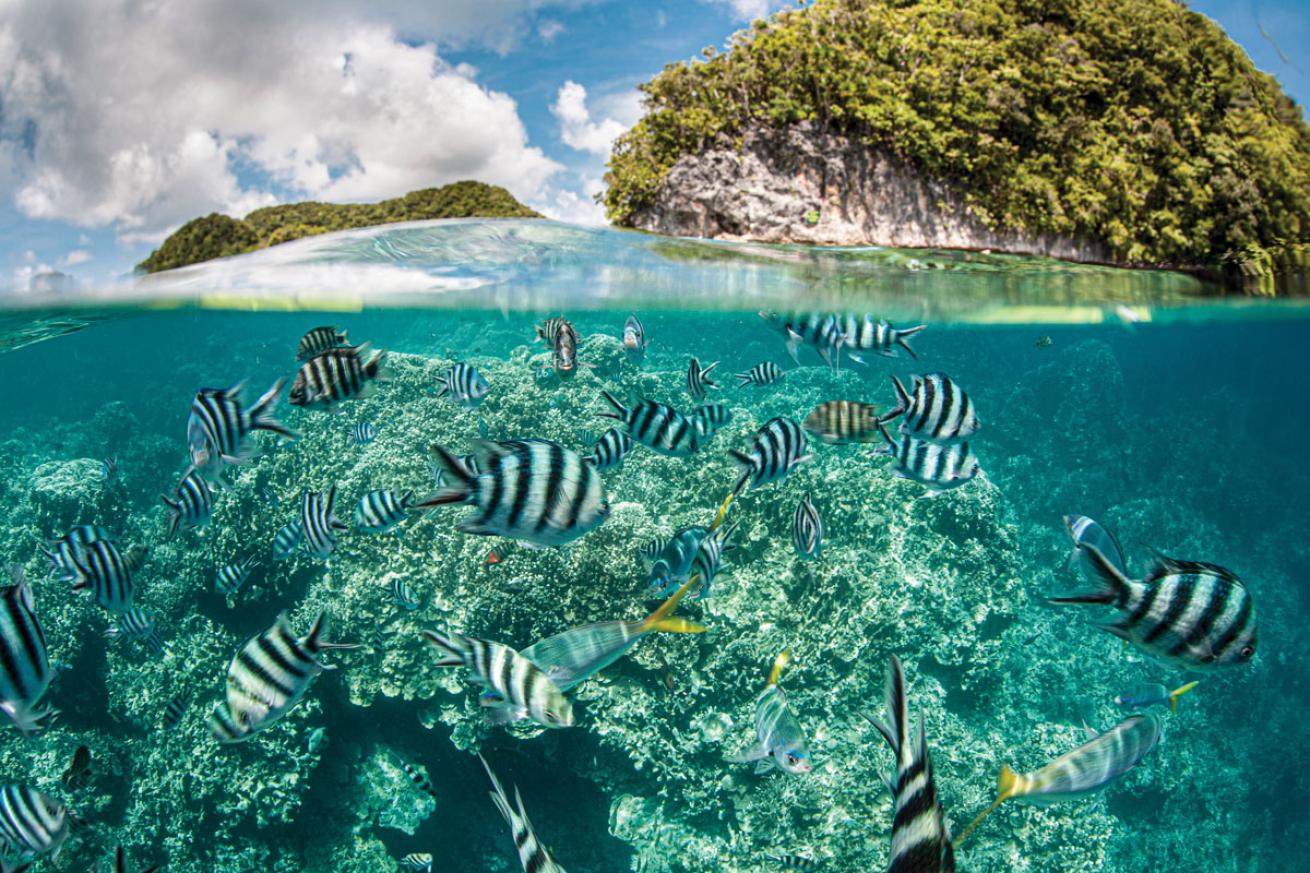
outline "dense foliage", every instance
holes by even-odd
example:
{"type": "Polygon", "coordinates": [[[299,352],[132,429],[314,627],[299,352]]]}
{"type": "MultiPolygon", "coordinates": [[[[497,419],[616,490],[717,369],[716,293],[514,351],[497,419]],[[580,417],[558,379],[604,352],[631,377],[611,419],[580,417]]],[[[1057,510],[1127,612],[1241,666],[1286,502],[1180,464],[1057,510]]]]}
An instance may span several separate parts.
{"type": "Polygon", "coordinates": [[[1152,264],[1265,264],[1303,252],[1310,239],[1310,131],[1299,108],[1212,21],[1171,0],[817,0],[812,6],[784,12],[737,35],[727,54],[706,49],[704,62],[671,65],[643,87],[648,114],[617,143],[609,168],[605,201],[611,220],[626,224],[651,203],[666,172],[681,156],[698,152],[722,136],[733,137],[752,124],[781,125],[807,120],[892,152],[960,188],[979,217],[994,226],[1082,235],[1106,241],[1124,261],[1152,264]]]}
{"type": "Polygon", "coordinates": [[[154,272],[248,251],[324,232],[404,221],[473,217],[541,217],[538,213],[521,204],[504,188],[473,181],[461,181],[441,187],[418,190],[399,197],[375,203],[339,204],[304,202],[261,208],[239,220],[217,213],[190,221],[166,239],[160,247],[138,266],[141,271],[154,272]]]}

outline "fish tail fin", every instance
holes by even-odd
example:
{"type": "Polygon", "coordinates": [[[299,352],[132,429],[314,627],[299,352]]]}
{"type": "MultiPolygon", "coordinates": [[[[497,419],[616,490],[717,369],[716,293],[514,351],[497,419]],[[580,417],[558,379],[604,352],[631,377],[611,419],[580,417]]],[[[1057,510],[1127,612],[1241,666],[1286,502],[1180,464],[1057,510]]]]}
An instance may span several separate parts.
{"type": "Polygon", "coordinates": [[[436,666],[462,666],[465,662],[466,649],[461,638],[455,634],[445,635],[433,630],[424,630],[423,633],[425,637],[441,654],[436,666]]]}
{"type": "Polygon", "coordinates": [[[700,575],[694,575],[643,621],[640,626],[641,632],[660,631],[675,633],[697,633],[705,631],[705,627],[682,618],[671,615],[679,602],[698,581],[700,575]]]}
{"type": "MultiPolygon", "coordinates": [[[[897,444],[892,438],[890,434],[884,426],[883,421],[880,419],[876,421],[877,428],[887,447],[893,450],[896,448],[897,444]]],[[[886,452],[885,449],[880,451],[886,452]]]]}
{"type": "Polygon", "coordinates": [[[729,508],[737,493],[737,490],[729,493],[721,505],[709,530],[712,533],[720,527],[725,519],[729,508]]]}
{"type": "Polygon", "coordinates": [[[483,756],[479,754],[479,758],[483,764],[494,789],[489,794],[493,803],[506,821],[512,826],[514,817],[512,807],[500,781],[483,756]]]}
{"type": "Polygon", "coordinates": [[[753,380],[749,373],[739,373],[734,375],[739,381],[739,387],[748,384],[753,380]]]}
{"type": "Polygon", "coordinates": [[[1093,545],[1084,542],[1080,547],[1087,557],[1087,565],[1095,574],[1099,583],[1093,591],[1061,597],[1047,598],[1051,604],[1095,604],[1123,606],[1128,600],[1131,589],[1131,583],[1113,563],[1093,545]]]}
{"type": "Polygon", "coordinates": [[[901,347],[913,358],[917,360],[917,355],[907,341],[911,337],[919,333],[925,329],[927,325],[919,325],[911,328],[901,329],[897,332],[896,344],[901,347]]]}
{"type": "Polygon", "coordinates": [[[733,490],[731,495],[735,496],[741,492],[749,481],[752,473],[755,468],[755,461],[751,456],[736,450],[730,450],[730,453],[743,469],[733,490]]]}
{"type": "Polygon", "coordinates": [[[1018,775],[1007,765],[1003,765],[998,776],[998,788],[996,800],[973,820],[954,841],[954,847],[960,847],[979,824],[1000,806],[1003,802],[1019,793],[1018,775]]]}
{"type": "Polygon", "coordinates": [[[297,439],[300,435],[290,430],[272,416],[273,410],[276,405],[278,398],[286,382],[286,378],[279,378],[269,390],[264,393],[250,409],[251,430],[267,430],[291,439],[297,439]]]}
{"type": "Polygon", "coordinates": [[[322,639],[327,627],[327,615],[326,610],[321,610],[316,617],[306,638],[304,646],[312,652],[334,649],[351,649],[358,648],[360,644],[340,643],[331,643],[322,639]]]}
{"type": "Polygon", "coordinates": [[[468,499],[474,490],[476,480],[454,455],[442,446],[434,443],[431,450],[441,468],[444,483],[436,492],[412,504],[413,509],[428,509],[443,505],[462,502],[468,499]]]}
{"type": "Polygon", "coordinates": [[[899,759],[908,741],[908,702],[905,690],[905,680],[903,668],[897,656],[893,654],[889,659],[884,692],[887,723],[875,722],[899,759]]]}
{"type": "Polygon", "coordinates": [[[628,412],[628,408],[621,403],[607,390],[602,390],[602,394],[604,398],[614,410],[613,412],[603,412],[597,413],[597,416],[615,419],[621,421],[626,421],[628,412]]]}
{"type": "Polygon", "coordinates": [[[366,377],[371,380],[382,381],[388,381],[388,376],[384,366],[387,355],[387,350],[378,350],[364,365],[363,369],[366,377]]]}
{"type": "Polygon", "coordinates": [[[769,676],[768,685],[773,686],[777,685],[782,672],[791,660],[791,655],[789,650],[784,649],[774,660],[769,676]]]}
{"type": "Polygon", "coordinates": [[[1197,681],[1191,681],[1169,693],[1168,698],[1171,713],[1176,713],[1178,708],[1178,702],[1180,697],[1195,688],[1200,683],[1197,681]]]}
{"type": "Polygon", "coordinates": [[[171,499],[165,495],[161,494],[160,498],[166,507],[168,512],[167,539],[172,539],[176,533],[181,519],[182,512],[180,502],[171,499]]]}
{"type": "Polygon", "coordinates": [[[911,398],[909,393],[903,384],[895,374],[890,376],[897,399],[898,408],[892,411],[886,416],[879,419],[881,421],[890,421],[910,408],[911,404],[911,398]]]}

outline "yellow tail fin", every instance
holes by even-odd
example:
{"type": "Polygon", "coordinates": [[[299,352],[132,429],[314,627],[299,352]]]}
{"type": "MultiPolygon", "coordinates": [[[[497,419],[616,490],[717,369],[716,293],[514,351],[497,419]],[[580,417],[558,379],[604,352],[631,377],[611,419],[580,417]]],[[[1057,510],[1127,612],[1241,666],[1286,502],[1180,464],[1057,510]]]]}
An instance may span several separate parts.
{"type": "Polygon", "coordinates": [[[1178,701],[1180,697],[1190,691],[1198,685],[1200,681],[1192,681],[1169,693],[1169,703],[1171,712],[1176,714],[1178,706],[1178,701]]]}
{"type": "Polygon", "coordinates": [[[674,632],[694,633],[704,631],[704,627],[690,623],[683,619],[671,619],[670,616],[680,601],[700,579],[700,574],[695,574],[642,622],[639,630],[643,632],[664,630],[674,632]]]}
{"type": "Polygon", "coordinates": [[[706,627],[681,617],[670,617],[646,626],[645,630],[675,633],[701,633],[707,631],[706,627]]]}
{"type": "Polygon", "coordinates": [[[1015,795],[1018,790],[1018,777],[1007,765],[1003,765],[998,776],[998,790],[996,800],[969,824],[953,842],[956,847],[961,845],[981,822],[986,818],[1006,800],[1015,795]]]}
{"type": "Polygon", "coordinates": [[[714,532],[724,522],[729,507],[736,495],[736,492],[731,492],[723,502],[709,530],[710,533],[714,532]]]}
{"type": "Polygon", "coordinates": [[[789,650],[783,650],[776,658],[771,670],[769,677],[768,685],[772,686],[777,684],[783,670],[791,660],[791,656],[789,650]]]}

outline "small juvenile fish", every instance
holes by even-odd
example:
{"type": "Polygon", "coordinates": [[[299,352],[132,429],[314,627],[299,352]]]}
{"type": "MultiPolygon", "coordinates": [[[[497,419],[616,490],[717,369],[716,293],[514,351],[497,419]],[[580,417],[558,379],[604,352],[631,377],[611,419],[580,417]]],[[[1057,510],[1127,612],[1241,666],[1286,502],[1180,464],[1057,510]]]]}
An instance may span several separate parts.
{"type": "Polygon", "coordinates": [[[793,468],[813,458],[807,452],[808,444],[805,434],[796,422],[788,418],[776,417],[766,423],[755,435],[751,453],[730,451],[742,469],[733,493],[738,495],[748,484],[753,488],[784,479],[793,468]]]}
{"type": "Polygon", "coordinates": [[[418,609],[421,604],[417,596],[406,582],[396,575],[391,580],[389,587],[389,598],[391,602],[400,607],[410,611],[418,609]]]}
{"type": "Polygon", "coordinates": [[[107,481],[114,477],[117,473],[118,467],[118,461],[117,456],[111,456],[104,459],[100,462],[100,472],[102,481],[107,481]]]}
{"type": "Polygon", "coordinates": [[[404,873],[431,873],[433,861],[433,856],[429,853],[409,853],[401,859],[400,865],[404,873]]]}
{"type": "Polygon", "coordinates": [[[413,502],[413,492],[408,492],[402,496],[397,496],[392,490],[377,490],[365,494],[357,504],[354,515],[355,526],[361,530],[372,533],[386,533],[391,531],[408,518],[408,513],[413,502]]]}
{"type": "Polygon", "coordinates": [[[660,454],[673,457],[687,457],[697,451],[704,435],[698,426],[690,419],[667,405],[650,400],[640,400],[631,407],[625,406],[606,390],[601,393],[614,412],[602,412],[597,415],[618,420],[625,424],[629,437],[660,454]]]}
{"type": "Polygon", "coordinates": [[[434,787],[430,779],[424,771],[404,761],[401,761],[401,768],[415,788],[423,792],[436,799],[437,795],[434,787]]]}
{"type": "Polygon", "coordinates": [[[294,520],[282,526],[275,535],[273,543],[273,551],[274,559],[280,561],[290,559],[299,547],[303,537],[303,523],[299,520],[294,520]]]}
{"type": "Polygon", "coordinates": [[[280,378],[249,408],[245,407],[240,398],[245,382],[226,388],[201,388],[193,400],[187,428],[188,447],[193,467],[213,480],[220,475],[224,464],[239,464],[249,459],[252,453],[246,438],[255,431],[264,430],[276,433],[287,439],[296,439],[297,435],[273,418],[273,411],[286,380],[280,378]]]}
{"type": "Polygon", "coordinates": [[[774,766],[786,773],[796,775],[808,773],[812,767],[804,732],[789,708],[786,695],[778,683],[782,671],[790,660],[790,653],[784,650],[775,660],[765,689],[756,702],[755,721],[758,744],[741,756],[730,756],[728,760],[735,763],[756,762],[755,773],[764,773],[774,766]]]}
{"type": "Polygon", "coordinates": [[[525,873],[565,873],[564,869],[556,862],[539,840],[523,806],[523,801],[516,785],[515,790],[515,802],[516,806],[512,807],[499,780],[485,759],[479,755],[494,788],[490,795],[493,802],[511,828],[512,837],[525,873]]]}
{"type": "Polygon", "coordinates": [[[918,438],[910,434],[902,434],[899,441],[894,440],[880,423],[879,429],[886,443],[885,447],[879,449],[874,453],[890,455],[894,460],[893,475],[925,485],[930,489],[925,496],[932,497],[944,491],[962,486],[972,481],[979,474],[979,465],[967,442],[942,444],[918,438]]]}
{"type": "Polygon", "coordinates": [[[66,788],[70,790],[78,790],[84,787],[91,781],[91,756],[89,748],[84,745],[78,745],[69,763],[61,775],[61,779],[66,788]]]}
{"type": "Polygon", "coordinates": [[[631,360],[638,362],[643,361],[647,342],[644,327],[636,315],[632,314],[628,317],[623,329],[622,340],[625,351],[631,360]]]}
{"type": "Polygon", "coordinates": [[[134,573],[143,562],[147,550],[142,547],[133,547],[125,556],[111,540],[97,540],[82,547],[79,554],[73,558],[72,591],[89,590],[96,604],[109,611],[116,614],[131,608],[135,590],[134,573]]]}
{"type": "Polygon", "coordinates": [[[370,647],[375,654],[381,654],[385,652],[386,644],[385,638],[381,630],[376,630],[370,639],[370,647]]]}
{"type": "Polygon", "coordinates": [[[184,690],[172,698],[165,707],[162,723],[165,730],[170,730],[176,727],[184,717],[191,699],[191,690],[184,690]]]}
{"type": "Polygon", "coordinates": [[[196,470],[191,470],[183,478],[176,488],[174,500],[162,494],[161,499],[168,510],[168,528],[167,537],[171,539],[180,530],[188,530],[204,526],[211,520],[213,504],[213,492],[207,481],[196,470]]]}
{"type": "Polygon", "coordinates": [[[297,360],[304,361],[327,350],[348,345],[347,332],[340,330],[334,326],[321,326],[310,329],[301,339],[298,345],[296,355],[297,360]]]}
{"type": "Polygon", "coordinates": [[[898,406],[880,419],[884,424],[904,414],[905,419],[901,427],[902,433],[911,433],[920,438],[937,442],[951,442],[965,439],[975,434],[981,427],[972,401],[964,390],[952,379],[944,373],[913,376],[912,389],[908,390],[894,374],[891,378],[898,400],[898,406]]]}
{"type": "Polygon", "coordinates": [[[437,378],[440,385],[436,396],[449,396],[465,409],[471,409],[479,405],[490,391],[490,383],[472,366],[463,362],[457,362],[437,378]]]}
{"type": "Polygon", "coordinates": [[[823,534],[822,522],[817,509],[812,502],[811,495],[807,493],[794,511],[791,531],[793,547],[801,557],[819,559],[823,534]]]}
{"type": "Polygon", "coordinates": [[[111,635],[125,638],[143,644],[153,656],[161,656],[165,654],[166,646],[153,614],[138,607],[132,607],[117,616],[115,623],[110,628],[111,635]]]}
{"type": "Polygon", "coordinates": [[[319,353],[304,363],[296,375],[289,396],[290,403],[299,407],[328,406],[354,398],[364,396],[372,381],[382,378],[382,365],[387,354],[385,350],[370,354],[370,343],[355,347],[332,348],[319,353]]]}
{"type": "Polygon", "coordinates": [[[597,439],[592,447],[592,453],[583,460],[598,470],[604,470],[620,465],[633,446],[633,442],[629,436],[616,428],[610,428],[597,439]]]}
{"type": "Polygon", "coordinates": [[[693,356],[690,360],[686,382],[689,394],[696,401],[701,401],[706,395],[709,388],[717,389],[721,387],[709,378],[709,374],[720,364],[716,361],[703,368],[697,357],[693,356]]]}
{"type": "Polygon", "coordinates": [[[1116,696],[1114,702],[1124,708],[1137,711],[1146,710],[1153,706],[1167,706],[1171,712],[1177,712],[1179,698],[1196,687],[1200,682],[1191,681],[1172,691],[1168,691],[1164,685],[1155,683],[1139,685],[1127,693],[1116,696]]]}
{"type": "Polygon", "coordinates": [[[258,566],[259,562],[257,557],[252,555],[241,561],[229,563],[218,570],[215,580],[215,592],[227,595],[235,594],[249,578],[254,568],[258,566]]]}
{"type": "Polygon", "coordinates": [[[1096,581],[1096,572],[1090,563],[1083,546],[1088,543],[1097,548],[1106,559],[1122,574],[1126,576],[1128,571],[1124,554],[1117,540],[1110,531],[1089,517],[1066,515],[1064,521],[1074,544],[1073,552],[1070,557],[1070,564],[1078,563],[1089,580],[1096,581]]]}
{"type": "Polygon", "coordinates": [[[29,860],[44,855],[57,856],[71,831],[71,819],[66,809],[51,797],[27,785],[8,784],[0,788],[0,835],[5,845],[5,861],[15,856],[29,860]]]}
{"type": "Polygon", "coordinates": [[[735,375],[740,381],[740,386],[751,385],[763,386],[774,384],[781,380],[785,377],[785,372],[773,362],[767,361],[759,364],[747,371],[735,375]]]}
{"type": "Polygon", "coordinates": [[[793,854],[786,854],[768,858],[786,873],[815,873],[819,868],[818,863],[811,859],[793,854]]]}
{"type": "Polygon", "coordinates": [[[334,550],[337,543],[336,531],[347,529],[347,525],[336,518],[333,512],[337,488],[334,483],[326,496],[321,492],[306,491],[303,496],[300,522],[302,530],[301,550],[314,557],[327,558],[334,550]]]}
{"type": "Polygon", "coordinates": [[[481,704],[488,708],[488,716],[493,723],[502,723],[528,717],[548,728],[564,728],[574,725],[574,715],[571,703],[545,673],[528,659],[506,645],[453,633],[444,635],[436,631],[424,630],[424,636],[441,653],[437,667],[463,666],[471,677],[487,689],[480,699],[481,704]]]}
{"type": "Polygon", "coordinates": [[[354,444],[361,446],[367,445],[376,439],[377,432],[375,426],[369,422],[365,421],[357,424],[352,430],[351,437],[354,444]]]}
{"type": "Polygon", "coordinates": [[[716,404],[704,404],[697,407],[690,413],[689,417],[700,434],[702,441],[706,442],[731,421],[732,414],[726,405],[714,403],[716,404]]]}

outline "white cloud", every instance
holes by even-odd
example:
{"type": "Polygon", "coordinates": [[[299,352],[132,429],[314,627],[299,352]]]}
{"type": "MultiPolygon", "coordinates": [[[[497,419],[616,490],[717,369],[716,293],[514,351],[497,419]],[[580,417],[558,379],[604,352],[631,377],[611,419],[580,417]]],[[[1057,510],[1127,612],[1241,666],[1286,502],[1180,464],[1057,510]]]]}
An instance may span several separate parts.
{"type": "Polygon", "coordinates": [[[272,189],[319,199],[375,199],[466,177],[504,185],[524,200],[544,197],[559,166],[531,144],[512,98],[478,85],[473,69],[448,64],[428,39],[481,43],[501,50],[526,34],[532,12],[546,0],[450,0],[436,5],[378,1],[365,8],[342,0],[270,4],[248,0],[144,4],[122,0],[87,3],[45,0],[40,3],[0,4],[0,96],[6,130],[36,124],[30,157],[11,136],[0,147],[0,164],[17,168],[0,176],[0,187],[28,217],[68,221],[86,227],[112,226],[124,240],[157,240],[187,218],[216,210],[238,215],[275,201],[272,189]]]}
{"type": "Polygon", "coordinates": [[[546,43],[550,43],[566,30],[565,26],[559,21],[552,19],[542,19],[537,26],[537,33],[541,40],[546,43]]]}
{"type": "Polygon", "coordinates": [[[782,8],[788,4],[774,0],[709,0],[717,5],[729,7],[735,17],[744,21],[753,21],[760,18],[764,18],[772,12],[782,8]]]}
{"type": "Polygon", "coordinates": [[[567,81],[559,89],[556,100],[550,107],[551,112],[561,124],[561,138],[566,144],[575,149],[608,158],[614,140],[628,129],[631,124],[609,116],[594,121],[587,105],[587,92],[585,87],[573,81],[567,81]]]}
{"type": "Polygon", "coordinates": [[[61,260],[61,265],[65,267],[71,267],[86,263],[94,260],[94,255],[90,252],[84,249],[74,249],[66,254],[61,260]]]}

